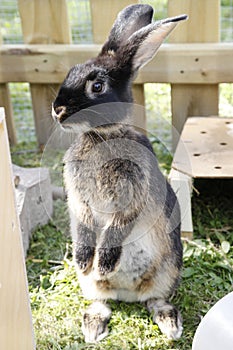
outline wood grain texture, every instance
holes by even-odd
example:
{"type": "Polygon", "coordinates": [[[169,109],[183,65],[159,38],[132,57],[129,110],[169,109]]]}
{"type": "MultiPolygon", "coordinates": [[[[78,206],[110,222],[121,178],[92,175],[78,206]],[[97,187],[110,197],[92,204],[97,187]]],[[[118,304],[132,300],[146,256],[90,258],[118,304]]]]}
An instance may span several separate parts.
{"type": "MultiPolygon", "coordinates": [[[[150,82],[155,82],[179,84],[201,84],[205,85],[209,84],[228,83],[233,82],[233,71],[232,67],[233,47],[233,43],[183,43],[179,44],[163,44],[155,57],[152,61],[142,68],[136,79],[135,83],[140,84],[150,82]]],[[[60,45],[6,45],[0,46],[0,83],[15,82],[24,82],[46,84],[61,83],[70,67],[76,64],[81,63],[97,55],[100,49],[100,45],[60,45]]]]}
{"type": "Polygon", "coordinates": [[[14,122],[13,113],[13,109],[11,101],[10,93],[8,84],[6,83],[0,83],[0,106],[5,108],[6,114],[6,121],[8,133],[9,141],[12,146],[16,144],[17,142],[16,132],[14,122]]]}
{"type": "Polygon", "coordinates": [[[110,0],[112,1],[106,0],[90,0],[92,23],[93,39],[95,43],[99,44],[103,44],[107,39],[110,32],[112,26],[116,18],[118,13],[124,8],[134,3],[138,3],[140,1],[120,0],[110,0]]]}
{"type": "MultiPolygon", "coordinates": [[[[220,5],[220,0],[168,0],[168,10],[169,16],[173,16],[179,13],[185,13],[189,15],[189,20],[183,23],[171,34],[169,42],[174,43],[201,43],[199,42],[211,43],[219,41],[220,5]]],[[[218,85],[201,85],[194,87],[190,86],[192,79],[191,75],[192,69],[191,65],[188,71],[182,69],[182,74],[186,74],[188,79],[191,78],[187,85],[176,85],[172,84],[171,88],[172,92],[172,111],[173,125],[179,133],[180,133],[187,117],[198,115],[202,116],[213,114],[218,115],[218,85]]],[[[220,64],[213,55],[200,70],[204,80],[209,73],[211,66],[220,64]]],[[[198,55],[193,63],[193,67],[201,61],[198,55]]],[[[173,143],[174,148],[178,141],[174,139],[173,143]]]]}
{"type": "Polygon", "coordinates": [[[175,153],[172,165],[173,169],[175,169],[194,178],[233,178],[233,161],[229,161],[233,159],[233,118],[227,118],[211,116],[209,117],[196,117],[188,118],[184,126],[178,146],[175,153]]]}
{"type": "Polygon", "coordinates": [[[71,30],[69,25],[66,1],[62,0],[45,0],[18,0],[18,6],[21,20],[24,42],[30,44],[38,44],[67,43],[71,42],[71,30]]]}
{"type": "Polygon", "coordinates": [[[188,15],[189,19],[181,24],[173,31],[169,37],[169,41],[173,43],[190,42],[194,43],[205,42],[218,42],[220,37],[219,29],[220,9],[220,0],[168,0],[168,12],[169,16],[175,16],[184,13],[188,15]]]}
{"type": "MultiPolygon", "coordinates": [[[[30,44],[40,43],[41,44],[67,44],[71,43],[71,28],[69,24],[66,0],[46,0],[19,0],[18,4],[21,18],[22,28],[25,43],[30,44]]],[[[55,96],[50,92],[53,90],[57,90],[59,86],[50,86],[33,83],[30,85],[33,108],[36,131],[37,138],[39,146],[45,145],[52,129],[51,106],[53,100],[55,96]]],[[[38,72],[37,66],[34,71],[38,72]]],[[[46,59],[43,60],[44,64],[46,59]]]]}
{"type": "MultiPolygon", "coordinates": [[[[15,145],[17,141],[15,128],[14,123],[13,114],[13,110],[11,102],[10,93],[8,85],[4,83],[2,85],[0,82],[0,107],[4,107],[4,108],[6,112],[6,119],[8,134],[9,140],[11,145],[15,145]]],[[[3,43],[1,33],[0,31],[0,45],[4,44],[3,43]]]]}
{"type": "Polygon", "coordinates": [[[7,133],[4,115],[4,109],[0,107],[0,138],[1,160],[0,185],[0,211],[1,215],[0,228],[0,310],[0,349],[21,350],[31,350],[35,349],[34,338],[33,334],[26,275],[21,236],[15,202],[12,175],[11,163],[7,133]]]}

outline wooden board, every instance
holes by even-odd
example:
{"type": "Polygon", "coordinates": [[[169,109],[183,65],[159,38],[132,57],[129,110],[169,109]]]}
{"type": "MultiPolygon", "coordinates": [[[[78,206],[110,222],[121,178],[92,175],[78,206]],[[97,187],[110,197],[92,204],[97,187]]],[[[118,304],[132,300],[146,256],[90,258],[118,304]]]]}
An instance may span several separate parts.
{"type": "MultiPolygon", "coordinates": [[[[69,25],[68,16],[67,5],[65,0],[48,1],[40,0],[18,0],[20,14],[24,39],[25,43],[30,44],[38,43],[43,44],[71,43],[71,29],[69,25]]],[[[37,139],[39,146],[44,146],[52,132],[53,124],[51,116],[51,105],[56,93],[58,86],[50,86],[32,83],[30,87],[32,100],[37,139]]],[[[38,68],[35,68],[35,72],[38,72],[38,68]]],[[[46,63],[45,60],[42,62],[46,63]]]]}
{"type": "MultiPolygon", "coordinates": [[[[233,47],[233,43],[202,43],[188,44],[163,44],[155,57],[152,61],[142,68],[135,82],[137,84],[154,82],[181,84],[203,84],[203,85],[233,82],[233,71],[232,67],[233,47]]],[[[61,83],[67,73],[68,69],[75,64],[82,63],[98,54],[101,46],[96,44],[86,45],[6,45],[0,46],[0,83],[15,82],[43,83],[48,84],[57,83],[61,83]]]]}
{"type": "Polygon", "coordinates": [[[71,31],[68,19],[66,2],[63,0],[46,0],[48,1],[40,0],[18,0],[18,6],[21,18],[22,30],[25,43],[32,44],[46,44],[67,43],[71,42],[71,31]]]}
{"type": "Polygon", "coordinates": [[[188,14],[189,18],[188,21],[182,23],[182,25],[178,25],[176,29],[171,34],[169,37],[169,41],[173,43],[190,42],[196,43],[203,42],[214,42],[219,41],[219,29],[220,7],[220,0],[168,0],[168,10],[169,16],[175,16],[183,13],[188,14]]]}
{"type": "Polygon", "coordinates": [[[233,118],[211,117],[194,117],[192,118],[188,118],[185,124],[173,159],[172,168],[177,170],[194,178],[233,178],[233,118]]]}
{"type": "Polygon", "coordinates": [[[173,128],[173,143],[175,146],[178,142],[180,133],[187,118],[187,116],[199,115],[204,116],[215,115],[218,108],[218,91],[214,84],[204,86],[199,84],[191,85],[193,84],[186,84],[184,85],[178,84],[173,88],[171,90],[171,98],[172,104],[173,122],[175,127],[175,131],[173,128]],[[210,105],[208,102],[211,95],[212,99],[210,105]]]}
{"type": "MultiPolygon", "coordinates": [[[[210,43],[219,41],[220,11],[220,0],[168,0],[168,12],[169,16],[174,16],[180,13],[185,13],[189,15],[189,19],[185,22],[179,25],[169,38],[169,42],[174,43],[198,43],[203,42],[210,43]]],[[[187,117],[196,115],[203,116],[214,114],[218,115],[218,85],[200,85],[195,89],[190,88],[190,86],[180,85],[172,85],[171,87],[172,109],[172,113],[173,125],[180,134],[184,123],[187,117]],[[180,99],[186,102],[181,105],[180,99]]],[[[218,64],[213,56],[202,68],[200,72],[205,80],[205,74],[208,74],[209,67],[213,64],[218,64]]],[[[192,71],[192,66],[188,71],[182,70],[182,74],[186,74],[189,79],[190,77],[190,71],[192,71]]],[[[199,65],[200,60],[198,55],[193,62],[193,66],[199,65]]],[[[174,150],[177,142],[175,138],[173,144],[174,150]]]]}
{"type": "Polygon", "coordinates": [[[102,44],[107,40],[109,34],[114,21],[115,21],[117,14],[124,8],[129,5],[134,3],[138,3],[138,1],[132,0],[110,0],[112,1],[106,0],[90,0],[91,11],[92,19],[92,23],[93,39],[95,43],[102,44]]]}
{"type": "MultiPolygon", "coordinates": [[[[16,131],[15,131],[13,115],[13,110],[11,102],[10,93],[8,85],[4,83],[0,84],[0,107],[4,107],[5,108],[7,117],[6,120],[7,127],[9,140],[11,145],[17,144],[15,143],[17,142],[16,135],[16,131]]],[[[0,45],[4,44],[3,43],[1,33],[0,31],[0,45]]]]}
{"type": "Polygon", "coordinates": [[[18,218],[16,210],[12,177],[11,163],[7,133],[3,108],[0,108],[0,138],[1,160],[0,183],[0,211],[1,215],[0,226],[0,349],[19,350],[31,350],[35,349],[29,301],[29,296],[27,288],[27,282],[21,237],[18,218]]]}
{"type": "Polygon", "coordinates": [[[0,107],[4,107],[7,116],[6,121],[8,133],[9,140],[11,145],[15,145],[17,142],[16,132],[14,124],[13,111],[11,100],[9,87],[7,83],[6,83],[1,84],[0,82],[0,107]]]}

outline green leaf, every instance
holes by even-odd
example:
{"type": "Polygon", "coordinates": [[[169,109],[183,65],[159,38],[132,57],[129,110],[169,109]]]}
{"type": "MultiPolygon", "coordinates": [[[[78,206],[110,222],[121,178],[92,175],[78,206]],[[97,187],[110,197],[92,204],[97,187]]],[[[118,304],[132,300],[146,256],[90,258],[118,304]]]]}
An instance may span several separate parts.
{"type": "Polygon", "coordinates": [[[221,247],[222,249],[225,254],[227,254],[229,252],[230,248],[230,243],[229,242],[224,240],[223,242],[222,240],[221,247]]]}
{"type": "Polygon", "coordinates": [[[183,274],[183,278],[188,278],[192,276],[196,273],[196,270],[192,267],[188,267],[184,269],[183,274]]]}

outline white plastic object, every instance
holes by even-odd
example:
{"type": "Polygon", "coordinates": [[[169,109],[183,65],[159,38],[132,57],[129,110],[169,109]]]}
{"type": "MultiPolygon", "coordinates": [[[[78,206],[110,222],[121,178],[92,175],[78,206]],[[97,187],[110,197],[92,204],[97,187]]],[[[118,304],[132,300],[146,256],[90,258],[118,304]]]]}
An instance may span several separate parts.
{"type": "Polygon", "coordinates": [[[192,350],[233,350],[233,292],[231,292],[218,301],[208,312],[204,317],[198,327],[195,334],[192,347],[192,350]]]}

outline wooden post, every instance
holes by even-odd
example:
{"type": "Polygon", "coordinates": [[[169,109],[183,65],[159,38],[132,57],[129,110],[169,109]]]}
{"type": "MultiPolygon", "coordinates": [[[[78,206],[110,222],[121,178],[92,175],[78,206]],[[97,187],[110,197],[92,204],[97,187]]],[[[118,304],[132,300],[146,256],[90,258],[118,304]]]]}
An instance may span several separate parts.
{"type": "MultiPolygon", "coordinates": [[[[92,21],[93,35],[94,43],[98,44],[102,44],[106,41],[112,26],[116,18],[118,13],[125,7],[129,5],[134,3],[138,3],[140,1],[120,0],[111,0],[113,1],[105,0],[90,0],[91,7],[92,21]]],[[[144,105],[144,84],[135,84],[133,87],[133,94],[135,102],[140,105],[144,105]]],[[[136,126],[144,130],[146,129],[146,118],[144,113],[142,120],[137,119],[134,121],[136,126]]]]}
{"type": "MultiPolygon", "coordinates": [[[[184,13],[189,14],[189,19],[184,23],[179,24],[174,32],[169,37],[171,43],[183,43],[212,42],[219,42],[219,28],[220,0],[168,0],[168,12],[169,16],[173,16],[184,13]]],[[[180,135],[185,121],[188,116],[197,116],[218,115],[218,97],[219,93],[217,84],[197,84],[193,85],[189,84],[172,84],[171,88],[173,125],[180,135]]],[[[175,149],[177,142],[177,137],[174,137],[173,141],[173,145],[175,149]]],[[[196,57],[193,62],[193,66],[199,62],[199,57],[196,57]]],[[[179,74],[189,74],[181,69],[179,74]]]]}
{"type": "Polygon", "coordinates": [[[12,176],[11,161],[4,113],[4,109],[0,107],[0,138],[1,160],[0,185],[0,211],[1,215],[0,226],[0,314],[0,349],[21,350],[31,350],[35,349],[30,308],[25,266],[23,255],[22,240],[19,225],[19,221],[16,209],[12,176]]]}
{"type": "MultiPolygon", "coordinates": [[[[68,17],[67,6],[65,0],[50,0],[46,1],[42,0],[18,0],[19,9],[21,18],[22,28],[25,43],[30,44],[64,44],[71,43],[71,35],[68,17]]],[[[30,84],[36,131],[38,142],[40,146],[45,145],[52,131],[51,104],[55,97],[58,86],[53,84],[49,85],[37,84],[30,84]]]]}
{"type": "Polygon", "coordinates": [[[138,3],[138,1],[122,0],[111,0],[113,1],[105,0],[90,0],[92,20],[93,39],[95,44],[103,44],[107,39],[110,32],[112,26],[116,18],[118,13],[124,8],[129,5],[134,3],[138,3]]]}
{"type": "MultiPolygon", "coordinates": [[[[15,129],[14,124],[13,114],[13,110],[11,102],[10,93],[9,89],[8,84],[0,84],[0,107],[4,107],[6,111],[7,118],[6,119],[8,134],[9,140],[11,145],[13,145],[17,142],[15,129]]],[[[1,34],[0,32],[0,45],[2,45],[3,44],[1,34]]]]}

